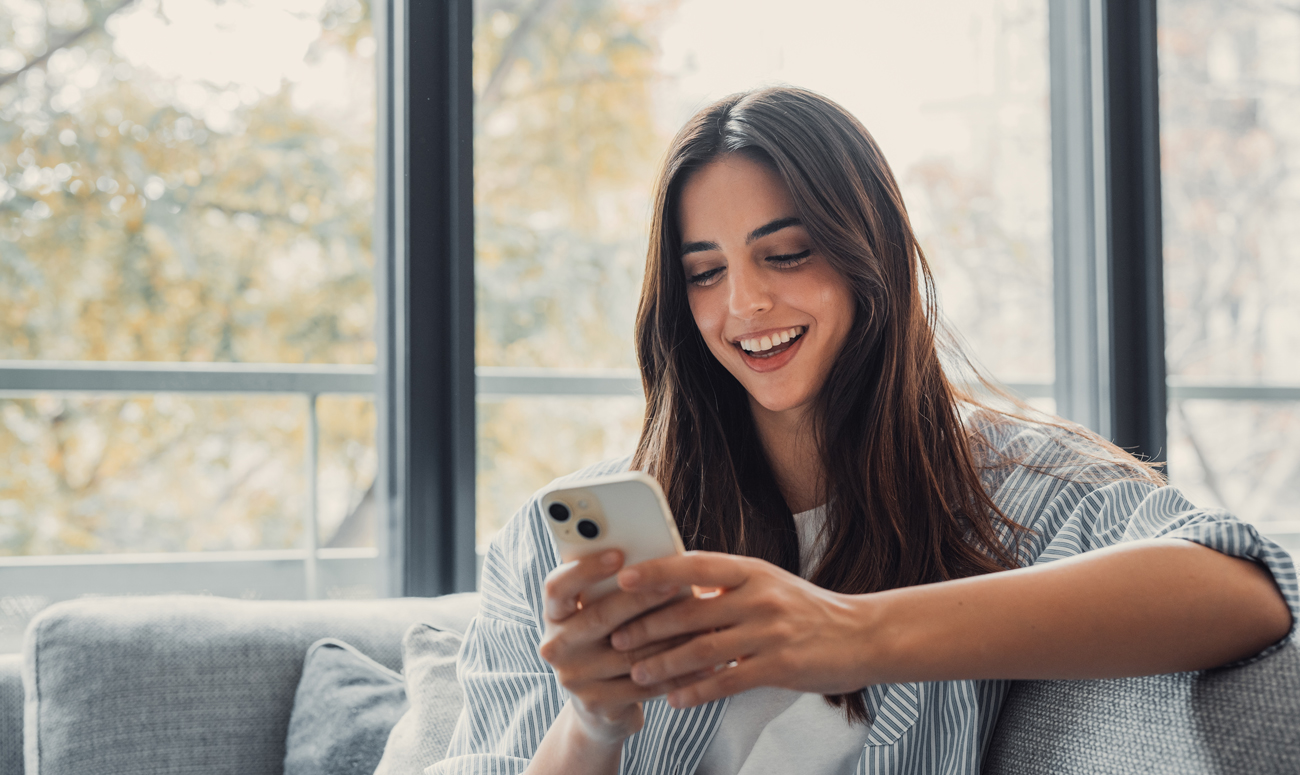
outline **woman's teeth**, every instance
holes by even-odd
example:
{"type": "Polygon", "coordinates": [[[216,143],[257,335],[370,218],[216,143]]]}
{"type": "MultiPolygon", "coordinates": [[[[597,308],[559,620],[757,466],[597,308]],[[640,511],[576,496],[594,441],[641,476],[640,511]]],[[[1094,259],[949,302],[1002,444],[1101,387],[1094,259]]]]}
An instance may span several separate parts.
{"type": "Polygon", "coordinates": [[[741,340],[739,344],[741,348],[752,354],[765,352],[797,339],[806,329],[802,326],[797,326],[780,332],[758,338],[741,340]]]}

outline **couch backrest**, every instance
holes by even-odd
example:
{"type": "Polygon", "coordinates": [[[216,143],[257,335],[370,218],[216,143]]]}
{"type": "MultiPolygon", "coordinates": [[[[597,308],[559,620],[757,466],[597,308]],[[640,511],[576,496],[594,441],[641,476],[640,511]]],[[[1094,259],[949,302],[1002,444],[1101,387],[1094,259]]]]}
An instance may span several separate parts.
{"type": "MultiPolygon", "coordinates": [[[[370,601],[268,602],[202,597],[87,598],[54,605],[32,621],[26,643],[28,775],[120,775],[194,772],[280,775],[289,715],[307,645],[325,636],[342,638],[389,667],[400,668],[400,637],[414,620],[461,632],[477,608],[477,595],[370,601]]],[[[1013,683],[985,762],[984,775],[1119,773],[1150,775],[1198,773],[1300,773],[1300,649],[1290,642],[1269,657],[1239,668],[1144,678],[1095,681],[1034,681],[1013,683]]],[[[17,657],[0,656],[0,774],[23,773],[18,708],[22,696],[17,657]]]]}
{"type": "Polygon", "coordinates": [[[4,775],[23,775],[23,715],[24,693],[21,676],[22,654],[1,654],[0,659],[0,772],[4,775]]]}
{"type": "Polygon", "coordinates": [[[52,605],[30,623],[24,643],[23,666],[26,700],[24,734],[26,775],[130,775],[188,773],[212,775],[282,775],[288,722],[307,646],[329,635],[347,641],[385,666],[401,669],[400,641],[405,630],[416,620],[461,632],[477,609],[477,594],[430,598],[413,598],[364,601],[244,601],[210,597],[85,598],[52,605]]]}
{"type": "Polygon", "coordinates": [[[983,766],[985,775],[1083,775],[1093,773],[1112,775],[1289,774],[1300,772],[1300,650],[1292,640],[1271,655],[1244,666],[1202,672],[1127,679],[1084,681],[1033,681],[1013,683],[983,766]]]}

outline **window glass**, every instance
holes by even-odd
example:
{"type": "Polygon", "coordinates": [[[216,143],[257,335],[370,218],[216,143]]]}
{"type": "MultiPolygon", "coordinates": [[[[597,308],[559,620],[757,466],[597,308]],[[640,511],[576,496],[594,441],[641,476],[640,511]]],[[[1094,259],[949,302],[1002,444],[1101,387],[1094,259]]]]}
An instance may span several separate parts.
{"type": "Polygon", "coordinates": [[[326,549],[374,547],[376,543],[376,509],[372,486],[377,472],[378,458],[375,438],[376,418],[373,398],[369,396],[341,396],[322,395],[317,400],[318,432],[318,457],[317,512],[319,546],[326,549]]]}
{"type": "Polygon", "coordinates": [[[160,394],[94,396],[47,394],[18,399],[0,399],[0,447],[15,451],[7,458],[0,493],[0,553],[11,555],[282,549],[300,545],[306,507],[304,460],[306,401],[297,397],[218,397],[160,394]]]}
{"type": "Polygon", "coordinates": [[[1200,506],[1224,506],[1256,523],[1292,551],[1300,551],[1300,513],[1293,505],[1300,496],[1300,485],[1295,474],[1300,465],[1300,449],[1293,441],[1300,429],[1300,401],[1274,402],[1193,399],[1172,401],[1169,427],[1172,451],[1179,455],[1171,461],[1172,480],[1200,506]]]}
{"type": "Polygon", "coordinates": [[[0,359],[313,362],[366,364],[374,360],[370,238],[373,195],[374,71],[368,5],[357,0],[144,0],[140,2],[0,0],[0,311],[0,359]]]}
{"type": "Polygon", "coordinates": [[[337,570],[373,549],[374,408],[369,396],[318,396],[313,416],[309,394],[60,393],[59,374],[105,367],[104,361],[153,361],[182,372],[188,362],[365,365],[374,362],[371,233],[374,192],[375,66],[369,2],[355,0],[0,0],[0,373],[15,360],[49,368],[48,391],[0,393],[0,589],[0,616],[23,618],[61,596],[103,591],[96,574],[116,561],[119,579],[138,579],[138,587],[117,592],[185,591],[258,596],[359,595],[358,577],[373,595],[373,574],[337,570]],[[321,548],[317,590],[305,590],[303,551],[313,509],[321,548]],[[257,567],[219,564],[249,551],[271,557],[257,567]],[[191,559],[146,558],[128,572],[122,555],[180,553],[191,559]],[[41,574],[66,568],[53,588],[41,574]]]}
{"type": "MultiPolygon", "coordinates": [[[[0,401],[0,508],[0,556],[159,552],[239,551],[301,547],[308,511],[308,398],[299,396],[177,394],[173,393],[88,395],[51,393],[0,401]]],[[[321,396],[317,405],[319,449],[317,504],[319,543],[326,548],[374,547],[374,519],[369,490],[376,468],[373,401],[369,397],[321,396]]]]}
{"type": "Polygon", "coordinates": [[[555,478],[568,474],[594,462],[631,454],[639,437],[644,401],[639,397],[519,396],[513,397],[481,396],[478,403],[479,431],[477,505],[480,514],[479,533],[489,539],[528,499],[536,489],[555,478]]]}
{"type": "Polygon", "coordinates": [[[1158,6],[1167,355],[1171,386],[1169,463],[1172,481],[1189,491],[1200,504],[1224,507],[1275,532],[1300,532],[1300,436],[1293,431],[1300,418],[1300,390],[1267,403],[1254,400],[1249,385],[1300,386],[1300,251],[1300,117],[1300,14],[1283,4],[1239,3],[1220,0],[1162,0],[1158,6]],[[1179,387],[1218,388],[1217,400],[1179,399],[1179,387]]]}
{"type": "MultiPolygon", "coordinates": [[[[1005,381],[1050,384],[1053,377],[1047,7],[1041,0],[926,0],[911,3],[808,0],[793,14],[785,2],[598,0],[552,3],[536,0],[478,0],[475,5],[477,361],[482,368],[634,369],[633,321],[644,259],[653,177],[672,135],[693,112],[719,97],[756,86],[788,83],[818,90],[843,104],[871,130],[893,167],[938,284],[944,311],[985,366],[1005,381]]],[[[582,455],[559,460],[546,445],[516,443],[512,424],[485,420],[480,408],[479,446],[520,459],[479,458],[479,541],[552,476],[633,449],[636,433],[628,435],[622,448],[575,438],[582,455]]],[[[642,406],[628,401],[620,427],[638,428],[642,406]]],[[[613,439],[595,422],[589,432],[613,439]]]]}

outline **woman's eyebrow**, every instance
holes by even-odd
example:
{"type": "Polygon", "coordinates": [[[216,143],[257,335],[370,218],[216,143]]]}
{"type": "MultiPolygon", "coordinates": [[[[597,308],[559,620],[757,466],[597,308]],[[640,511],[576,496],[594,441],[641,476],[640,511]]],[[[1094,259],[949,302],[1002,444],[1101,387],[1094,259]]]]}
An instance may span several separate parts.
{"type": "MultiPolygon", "coordinates": [[[[797,217],[785,217],[777,219],[757,228],[748,234],[746,238],[746,245],[751,244],[757,240],[786,228],[802,225],[802,221],[797,217]]],[[[697,241],[683,244],[680,254],[684,256],[690,253],[720,250],[719,244],[712,241],[697,241]]]]}
{"type": "Polygon", "coordinates": [[[681,250],[682,257],[690,253],[697,252],[704,252],[720,250],[718,243],[710,241],[697,241],[684,244],[681,250]]]}
{"type": "Polygon", "coordinates": [[[803,222],[797,217],[786,217],[777,219],[755,229],[747,236],[746,241],[747,245],[761,238],[786,228],[793,226],[801,226],[803,222]]]}

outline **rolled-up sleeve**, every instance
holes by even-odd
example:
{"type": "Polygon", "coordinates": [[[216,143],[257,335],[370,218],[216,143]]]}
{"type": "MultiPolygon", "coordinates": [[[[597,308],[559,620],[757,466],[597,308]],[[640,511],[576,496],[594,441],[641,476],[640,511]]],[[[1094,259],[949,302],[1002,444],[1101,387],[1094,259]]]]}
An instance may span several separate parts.
{"type": "Polygon", "coordinates": [[[1230,556],[1251,560],[1269,571],[1291,612],[1292,624],[1288,635],[1251,658],[1232,664],[1240,665],[1266,656],[1295,634],[1300,615],[1300,594],[1295,566],[1290,555],[1251,524],[1245,523],[1224,510],[1197,508],[1179,489],[1138,477],[1113,480],[1103,484],[1087,484],[1088,480],[1100,479],[1105,467],[1089,467],[1087,474],[1067,482],[1037,471],[1015,488],[1023,502],[1043,504],[1045,491],[1051,494],[1044,507],[1022,522],[1034,531],[1021,546],[1024,564],[1040,564],[1071,557],[1090,550],[1138,540],[1175,538],[1191,541],[1230,556]]]}

